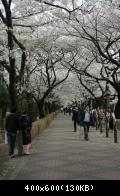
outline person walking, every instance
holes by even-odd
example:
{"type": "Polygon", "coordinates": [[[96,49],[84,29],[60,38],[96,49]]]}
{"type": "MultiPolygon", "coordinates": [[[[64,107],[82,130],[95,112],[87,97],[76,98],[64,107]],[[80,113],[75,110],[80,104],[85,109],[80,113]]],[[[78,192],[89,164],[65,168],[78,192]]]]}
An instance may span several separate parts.
{"type": "Polygon", "coordinates": [[[29,153],[30,155],[31,140],[31,134],[32,122],[30,116],[28,116],[26,111],[24,111],[20,118],[20,129],[22,132],[23,149],[23,153],[28,155],[29,153]]]}
{"type": "Polygon", "coordinates": [[[73,122],[74,126],[74,132],[77,132],[77,124],[79,124],[79,117],[78,108],[76,106],[73,110],[72,120],[74,123],[73,122]]]}
{"type": "Polygon", "coordinates": [[[3,121],[3,125],[5,132],[5,144],[9,144],[8,143],[7,130],[6,131],[5,125],[7,116],[11,113],[10,112],[6,112],[6,113],[5,117],[3,121]]]}
{"type": "Polygon", "coordinates": [[[92,112],[90,112],[90,107],[88,106],[87,105],[82,115],[81,119],[84,129],[84,138],[87,142],[88,141],[88,137],[89,129],[90,125],[93,125],[94,124],[93,119],[92,112]]]}
{"type": "Polygon", "coordinates": [[[18,128],[19,130],[19,125],[17,112],[16,108],[12,108],[11,113],[8,113],[10,114],[6,116],[5,123],[5,128],[7,132],[8,145],[9,149],[9,154],[10,158],[13,158],[14,157],[14,153],[16,138],[18,128]]]}
{"type": "Polygon", "coordinates": [[[115,114],[113,110],[114,109],[110,109],[110,113],[109,124],[109,129],[114,130],[114,128],[116,124],[116,119],[115,114]]]}
{"type": "Polygon", "coordinates": [[[103,109],[101,109],[103,108],[99,109],[98,117],[99,121],[99,125],[100,133],[103,133],[103,123],[105,120],[105,114],[103,109]]]}

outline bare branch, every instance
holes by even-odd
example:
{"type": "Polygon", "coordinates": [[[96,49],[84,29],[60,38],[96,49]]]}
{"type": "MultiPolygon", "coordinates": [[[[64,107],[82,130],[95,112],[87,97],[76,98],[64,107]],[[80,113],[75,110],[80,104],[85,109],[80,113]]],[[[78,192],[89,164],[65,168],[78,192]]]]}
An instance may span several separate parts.
{"type": "Polygon", "coordinates": [[[17,38],[16,38],[14,34],[13,35],[13,39],[23,52],[24,50],[25,52],[25,48],[22,43],[21,45],[21,41],[20,43],[17,38]]]}
{"type": "Polygon", "coordinates": [[[13,0],[9,0],[9,8],[10,8],[12,1],[13,0]]]}
{"type": "Polygon", "coordinates": [[[0,16],[2,20],[5,25],[7,24],[6,19],[2,13],[1,9],[0,11],[0,16]]]}

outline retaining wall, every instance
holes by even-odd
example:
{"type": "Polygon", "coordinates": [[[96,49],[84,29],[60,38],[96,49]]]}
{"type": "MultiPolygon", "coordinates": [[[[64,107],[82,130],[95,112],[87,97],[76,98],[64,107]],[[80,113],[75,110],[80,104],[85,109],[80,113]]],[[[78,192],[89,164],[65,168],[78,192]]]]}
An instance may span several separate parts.
{"type": "Polygon", "coordinates": [[[42,132],[50,123],[55,117],[56,115],[56,113],[53,113],[49,114],[44,118],[36,121],[32,123],[32,129],[31,133],[32,135],[32,139],[42,132]]]}

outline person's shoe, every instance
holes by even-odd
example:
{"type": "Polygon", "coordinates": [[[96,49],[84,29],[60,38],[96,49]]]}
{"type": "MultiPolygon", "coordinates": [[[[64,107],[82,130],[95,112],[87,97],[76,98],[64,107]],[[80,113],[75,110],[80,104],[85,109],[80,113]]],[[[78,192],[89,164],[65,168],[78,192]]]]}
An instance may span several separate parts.
{"type": "Polygon", "coordinates": [[[30,152],[25,152],[24,155],[30,155],[30,152]]]}
{"type": "Polygon", "coordinates": [[[9,156],[10,159],[15,157],[15,154],[12,154],[10,155],[9,156]]]}
{"type": "Polygon", "coordinates": [[[30,155],[30,151],[28,149],[25,151],[24,152],[25,155],[30,155]]]}

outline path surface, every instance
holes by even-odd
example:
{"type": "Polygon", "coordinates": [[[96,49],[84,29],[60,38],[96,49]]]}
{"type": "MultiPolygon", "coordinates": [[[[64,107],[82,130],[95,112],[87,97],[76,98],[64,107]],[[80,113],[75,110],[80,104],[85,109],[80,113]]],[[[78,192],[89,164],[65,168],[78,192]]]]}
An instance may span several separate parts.
{"type": "Polygon", "coordinates": [[[100,134],[99,132],[94,129],[91,129],[89,135],[90,141],[84,141],[83,130],[81,130],[79,135],[73,132],[73,127],[71,117],[59,114],[57,117],[44,132],[33,141],[33,147],[31,155],[22,156],[11,159],[7,162],[7,169],[5,169],[0,177],[0,179],[15,180],[116,180],[120,179],[120,138],[118,144],[113,143],[113,134],[112,131],[109,138],[105,138],[105,133],[100,134]]]}

